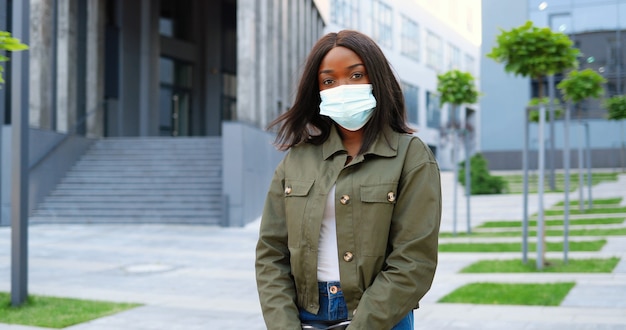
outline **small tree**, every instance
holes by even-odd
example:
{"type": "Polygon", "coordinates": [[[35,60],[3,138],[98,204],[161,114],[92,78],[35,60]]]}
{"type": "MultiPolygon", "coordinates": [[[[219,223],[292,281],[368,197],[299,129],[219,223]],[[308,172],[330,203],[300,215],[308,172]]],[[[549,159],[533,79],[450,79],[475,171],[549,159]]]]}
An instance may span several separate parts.
{"type": "MultiPolygon", "coordinates": [[[[454,114],[461,104],[471,104],[476,103],[478,96],[478,92],[472,74],[468,72],[462,72],[455,69],[442,74],[438,75],[438,81],[437,90],[440,95],[440,104],[449,103],[454,114]]],[[[454,184],[454,234],[456,234],[456,186],[458,171],[456,144],[457,130],[453,128],[453,146],[454,184]]],[[[468,209],[467,216],[467,231],[469,234],[471,230],[470,226],[469,197],[471,193],[470,183],[468,179],[466,183],[467,205],[468,209]]],[[[468,131],[467,127],[463,130],[464,136],[467,136],[468,131]]],[[[465,161],[467,165],[466,170],[469,174],[469,161],[465,161]]],[[[468,152],[466,152],[466,160],[469,160],[468,152]]],[[[453,126],[456,127],[456,122],[452,122],[453,126]]],[[[467,151],[467,137],[465,140],[467,151]]],[[[458,120],[454,115],[454,121],[458,120]]]]}
{"type": "Polygon", "coordinates": [[[539,28],[534,26],[530,20],[523,25],[508,31],[502,31],[497,37],[497,45],[486,56],[498,62],[505,64],[505,71],[519,75],[536,79],[539,86],[539,98],[543,97],[542,85],[543,77],[577,67],[577,58],[580,53],[578,49],[572,47],[573,43],[566,34],[553,31],[549,28],[539,28]]]}
{"type": "Polygon", "coordinates": [[[571,71],[557,86],[562,92],[565,100],[570,101],[575,104],[580,102],[588,98],[599,98],[604,92],[602,85],[607,82],[602,76],[593,70],[588,68],[581,71],[575,70],[571,71]]]}
{"type": "MultiPolygon", "coordinates": [[[[523,25],[508,31],[503,31],[497,36],[496,45],[487,56],[498,62],[505,64],[505,71],[519,75],[536,79],[539,87],[538,97],[543,99],[543,77],[564,71],[577,67],[577,57],[580,53],[578,49],[572,47],[573,43],[568,36],[562,33],[553,31],[549,28],[536,28],[530,20],[523,25]]],[[[538,238],[541,250],[538,246],[537,268],[542,270],[545,258],[545,225],[543,221],[543,184],[541,182],[538,211],[540,222],[538,233],[538,238]]],[[[526,233],[523,237],[523,260],[526,261],[527,243],[526,233]]],[[[523,224],[527,229],[528,219],[525,205],[523,224]]],[[[540,159],[542,159],[543,151],[543,141],[540,141],[540,159]]],[[[543,164],[540,164],[540,178],[543,178],[543,164]]],[[[540,136],[543,136],[543,128],[540,124],[540,136]]]]}
{"type": "Polygon", "coordinates": [[[27,45],[21,43],[19,39],[11,37],[11,33],[6,31],[0,31],[0,84],[5,82],[2,74],[4,70],[3,65],[2,67],[1,62],[5,62],[9,60],[9,58],[1,53],[3,51],[19,51],[28,49],[27,45]]]}

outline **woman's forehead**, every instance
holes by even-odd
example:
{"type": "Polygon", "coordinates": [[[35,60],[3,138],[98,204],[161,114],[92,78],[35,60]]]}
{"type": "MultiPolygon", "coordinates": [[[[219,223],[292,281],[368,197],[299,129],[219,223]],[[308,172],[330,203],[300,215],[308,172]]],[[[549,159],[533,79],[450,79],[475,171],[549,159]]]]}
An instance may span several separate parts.
{"type": "Polygon", "coordinates": [[[319,68],[320,74],[329,70],[334,71],[341,69],[348,69],[352,67],[360,66],[364,65],[362,59],[352,50],[342,46],[338,46],[331,49],[323,58],[319,68]]]}

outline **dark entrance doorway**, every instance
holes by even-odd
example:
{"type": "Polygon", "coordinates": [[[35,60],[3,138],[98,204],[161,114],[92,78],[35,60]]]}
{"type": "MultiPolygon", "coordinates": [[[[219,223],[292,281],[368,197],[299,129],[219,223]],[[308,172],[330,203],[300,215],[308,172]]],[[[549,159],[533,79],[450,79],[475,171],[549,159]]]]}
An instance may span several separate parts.
{"type": "Polygon", "coordinates": [[[160,81],[159,122],[159,135],[164,136],[187,136],[191,135],[190,121],[192,109],[191,103],[192,91],[192,65],[178,60],[166,57],[160,57],[160,81]]]}

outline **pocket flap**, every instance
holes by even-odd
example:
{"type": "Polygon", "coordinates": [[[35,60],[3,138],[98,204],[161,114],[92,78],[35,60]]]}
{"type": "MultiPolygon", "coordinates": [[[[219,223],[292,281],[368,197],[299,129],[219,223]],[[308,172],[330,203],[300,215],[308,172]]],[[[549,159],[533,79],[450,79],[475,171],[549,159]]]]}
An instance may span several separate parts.
{"type": "Polygon", "coordinates": [[[285,196],[307,196],[315,180],[300,180],[286,179],[285,182],[285,191],[284,189],[285,196]]]}
{"type": "Polygon", "coordinates": [[[361,202],[378,203],[395,203],[397,198],[397,183],[384,183],[386,184],[369,185],[365,185],[361,186],[361,202]]]}

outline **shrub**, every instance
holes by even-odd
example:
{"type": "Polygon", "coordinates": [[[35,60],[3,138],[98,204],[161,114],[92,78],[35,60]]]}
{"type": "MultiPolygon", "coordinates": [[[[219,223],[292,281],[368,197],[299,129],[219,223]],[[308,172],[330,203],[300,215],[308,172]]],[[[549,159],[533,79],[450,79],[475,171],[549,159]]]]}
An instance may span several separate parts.
{"type": "MultiPolygon", "coordinates": [[[[501,194],[506,192],[507,188],[507,184],[505,180],[498,176],[493,176],[489,173],[487,160],[479,152],[470,158],[470,173],[471,193],[472,195],[487,194],[501,194]]],[[[459,166],[459,175],[458,180],[460,184],[465,185],[465,163],[463,160],[459,166]]]]}

